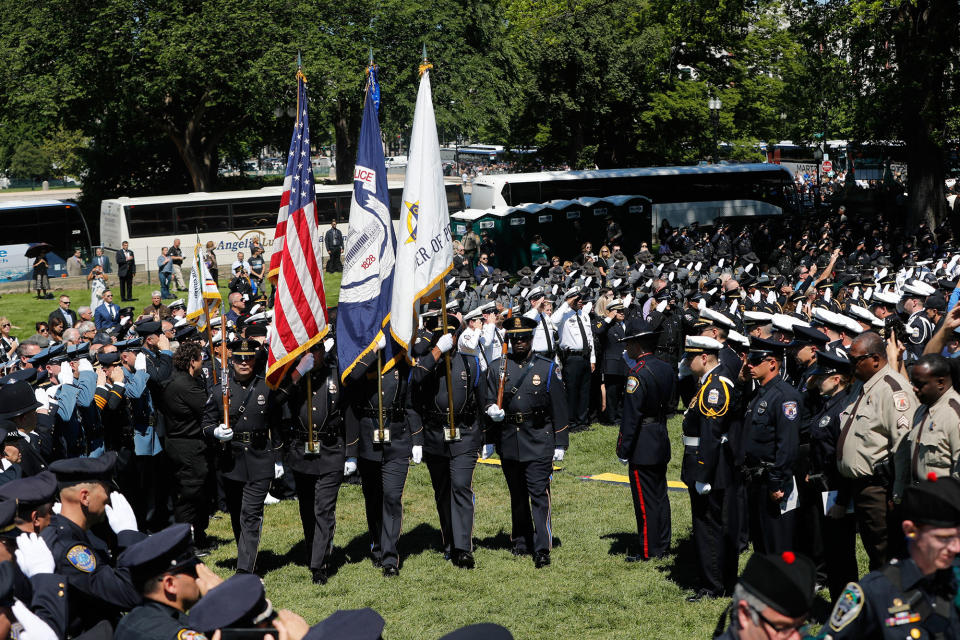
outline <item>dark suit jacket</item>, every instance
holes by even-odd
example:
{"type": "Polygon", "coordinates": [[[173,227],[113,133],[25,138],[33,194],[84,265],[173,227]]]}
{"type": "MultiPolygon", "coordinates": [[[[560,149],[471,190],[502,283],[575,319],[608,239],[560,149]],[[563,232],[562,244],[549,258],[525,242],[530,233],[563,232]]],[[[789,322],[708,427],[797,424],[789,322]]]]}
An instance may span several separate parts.
{"type": "Polygon", "coordinates": [[[130,255],[129,260],[125,256],[123,250],[119,250],[116,255],[116,260],[118,268],[117,273],[118,277],[123,278],[129,276],[133,276],[135,272],[134,252],[128,251],[130,255]]]}
{"type": "MultiPolygon", "coordinates": [[[[55,317],[64,318],[59,307],[51,312],[48,317],[48,326],[50,325],[55,317]]],[[[72,326],[76,326],[78,319],[77,314],[72,310],[68,310],[67,312],[72,319],[72,326]]]]}

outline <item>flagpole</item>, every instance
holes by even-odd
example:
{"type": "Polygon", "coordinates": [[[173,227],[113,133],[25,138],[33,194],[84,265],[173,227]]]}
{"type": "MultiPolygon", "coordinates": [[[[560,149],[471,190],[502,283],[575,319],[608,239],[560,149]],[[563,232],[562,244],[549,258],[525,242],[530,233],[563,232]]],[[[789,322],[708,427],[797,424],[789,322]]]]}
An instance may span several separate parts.
{"type": "Polygon", "coordinates": [[[382,379],[382,365],[381,350],[377,348],[377,366],[376,370],[378,397],[378,429],[376,442],[383,444],[385,436],[383,414],[383,402],[382,379]]]}
{"type": "Polygon", "coordinates": [[[316,453],[313,435],[313,415],[312,371],[306,371],[307,385],[308,418],[308,444],[307,453],[316,453]]]}
{"type": "MultiPolygon", "coordinates": [[[[445,436],[445,441],[460,441],[460,435],[455,425],[453,392],[452,385],[450,351],[446,351],[444,355],[446,378],[446,386],[448,397],[448,430],[445,436]]],[[[444,279],[441,278],[440,285],[441,319],[442,317],[442,335],[446,335],[448,328],[448,324],[446,290],[444,279]]]]}
{"type": "MultiPolygon", "coordinates": [[[[215,363],[215,353],[213,345],[211,327],[207,297],[203,297],[202,300],[205,319],[205,328],[207,340],[211,358],[211,365],[212,381],[214,385],[218,384],[215,363]]],[[[221,332],[223,321],[221,315],[221,332]]]]}

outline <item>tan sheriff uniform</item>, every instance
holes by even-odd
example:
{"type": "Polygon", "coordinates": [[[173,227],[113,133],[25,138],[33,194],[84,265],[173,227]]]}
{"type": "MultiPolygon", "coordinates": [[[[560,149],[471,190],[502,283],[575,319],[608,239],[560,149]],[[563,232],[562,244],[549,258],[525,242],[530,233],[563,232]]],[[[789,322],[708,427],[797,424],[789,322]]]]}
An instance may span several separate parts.
{"type": "Polygon", "coordinates": [[[926,478],[931,471],[938,476],[952,475],[960,479],[960,395],[950,386],[932,406],[920,405],[914,414],[912,429],[897,450],[895,496],[902,496],[903,491],[910,483],[926,478]]]}
{"type": "MultiPolygon", "coordinates": [[[[894,481],[892,464],[895,453],[911,427],[913,414],[919,405],[910,383],[887,364],[862,386],[860,392],[854,395],[851,405],[842,412],[840,418],[841,430],[837,445],[837,467],[842,475],[852,479],[854,513],[864,547],[869,557],[870,570],[878,570],[888,559],[888,532],[893,525],[888,506],[892,498],[894,481]]],[[[900,551],[898,547],[890,550],[892,555],[900,551]]]]}

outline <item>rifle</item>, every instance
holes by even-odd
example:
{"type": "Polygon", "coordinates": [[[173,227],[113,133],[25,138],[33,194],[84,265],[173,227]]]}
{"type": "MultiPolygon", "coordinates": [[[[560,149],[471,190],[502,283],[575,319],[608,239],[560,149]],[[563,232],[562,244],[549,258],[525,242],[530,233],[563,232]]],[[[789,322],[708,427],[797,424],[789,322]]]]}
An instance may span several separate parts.
{"type": "MultiPolygon", "coordinates": [[[[502,342],[501,359],[499,375],[499,380],[497,396],[497,405],[503,410],[503,398],[506,379],[508,343],[505,334],[502,342]]],[[[512,312],[512,308],[507,311],[506,319],[510,319],[512,312]]]]}

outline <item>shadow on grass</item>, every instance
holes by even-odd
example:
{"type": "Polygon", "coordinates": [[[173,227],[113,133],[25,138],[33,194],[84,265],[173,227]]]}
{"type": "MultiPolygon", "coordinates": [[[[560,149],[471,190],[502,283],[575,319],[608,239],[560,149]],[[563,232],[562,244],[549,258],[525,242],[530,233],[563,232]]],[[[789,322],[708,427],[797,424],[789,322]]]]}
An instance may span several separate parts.
{"type": "Polygon", "coordinates": [[[671,550],[674,561],[666,565],[659,566],[658,570],[666,574],[667,579],[676,584],[682,589],[695,590],[701,586],[701,580],[697,549],[691,534],[678,540],[671,550]]]}

